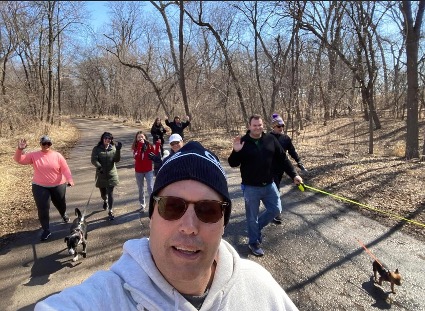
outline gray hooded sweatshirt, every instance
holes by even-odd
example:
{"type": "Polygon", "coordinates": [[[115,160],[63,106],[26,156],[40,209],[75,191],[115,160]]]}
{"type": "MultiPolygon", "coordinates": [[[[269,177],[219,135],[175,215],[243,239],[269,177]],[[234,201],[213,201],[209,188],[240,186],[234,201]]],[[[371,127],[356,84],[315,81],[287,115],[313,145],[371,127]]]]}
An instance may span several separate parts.
{"type": "MultiPolygon", "coordinates": [[[[51,310],[114,310],[187,311],[196,311],[195,307],[189,302],[171,285],[166,281],[157,268],[151,256],[148,238],[128,240],[124,245],[124,252],[118,261],[112,265],[109,271],[98,271],[80,285],[68,288],[37,303],[34,311],[51,310]]],[[[241,259],[234,248],[222,239],[219,249],[219,254],[213,282],[200,310],[249,310],[256,311],[260,310],[289,311],[298,310],[284,291],[267,270],[255,262],[245,259],[241,259]]]]}

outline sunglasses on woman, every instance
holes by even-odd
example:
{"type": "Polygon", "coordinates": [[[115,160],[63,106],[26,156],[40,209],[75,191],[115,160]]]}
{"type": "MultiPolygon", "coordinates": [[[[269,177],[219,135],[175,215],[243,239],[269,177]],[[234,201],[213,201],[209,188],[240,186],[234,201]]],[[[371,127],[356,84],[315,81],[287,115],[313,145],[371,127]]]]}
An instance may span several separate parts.
{"type": "Polygon", "coordinates": [[[41,143],[42,145],[43,146],[47,146],[45,145],[50,146],[53,144],[50,142],[45,142],[41,143]]]}
{"type": "Polygon", "coordinates": [[[202,200],[195,202],[187,201],[179,197],[169,196],[153,196],[153,199],[157,202],[158,206],[158,212],[160,216],[166,220],[171,221],[180,219],[185,213],[190,203],[193,203],[195,212],[199,220],[205,223],[215,223],[219,221],[223,216],[223,212],[225,208],[229,206],[229,203],[227,202],[212,200],[202,200]]]}

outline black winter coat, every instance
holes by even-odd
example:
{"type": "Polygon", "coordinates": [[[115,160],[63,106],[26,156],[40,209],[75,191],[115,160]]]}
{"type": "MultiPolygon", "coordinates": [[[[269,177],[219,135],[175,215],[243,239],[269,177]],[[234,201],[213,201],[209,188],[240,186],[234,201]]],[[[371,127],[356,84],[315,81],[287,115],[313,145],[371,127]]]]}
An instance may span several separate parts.
{"type": "Polygon", "coordinates": [[[190,125],[190,121],[182,122],[179,124],[173,121],[174,122],[169,122],[166,118],[165,123],[166,125],[171,128],[171,134],[179,134],[183,139],[184,137],[183,130],[188,126],[190,125]]]}
{"type": "Polygon", "coordinates": [[[297,153],[290,137],[286,134],[282,134],[271,132],[269,133],[275,136],[286,153],[287,151],[291,157],[298,163],[302,160],[301,159],[297,153]]]}
{"type": "Polygon", "coordinates": [[[151,134],[153,138],[153,142],[155,145],[155,143],[158,139],[161,140],[162,143],[164,139],[163,137],[166,132],[166,131],[163,125],[161,123],[159,126],[154,123],[151,128],[151,134]]]}
{"type": "Polygon", "coordinates": [[[280,145],[276,138],[272,135],[263,133],[257,144],[256,144],[254,139],[249,136],[249,131],[240,140],[245,143],[239,152],[232,150],[232,152],[228,159],[228,162],[231,167],[236,167],[240,166],[240,170],[242,179],[242,184],[253,186],[264,186],[272,183],[276,167],[282,167],[287,174],[293,179],[297,174],[294,168],[286,155],[286,153],[280,145]]]}

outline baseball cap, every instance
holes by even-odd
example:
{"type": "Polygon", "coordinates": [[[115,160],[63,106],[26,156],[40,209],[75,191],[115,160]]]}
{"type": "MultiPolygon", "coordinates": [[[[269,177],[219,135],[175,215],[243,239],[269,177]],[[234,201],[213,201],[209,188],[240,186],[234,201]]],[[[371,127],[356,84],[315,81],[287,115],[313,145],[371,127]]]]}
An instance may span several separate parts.
{"type": "Polygon", "coordinates": [[[45,135],[43,135],[40,139],[40,143],[50,143],[48,142],[52,143],[52,142],[49,136],[45,135]]]}
{"type": "Polygon", "coordinates": [[[173,142],[179,142],[183,140],[181,136],[178,134],[172,134],[169,138],[169,143],[171,144],[173,142]]]}

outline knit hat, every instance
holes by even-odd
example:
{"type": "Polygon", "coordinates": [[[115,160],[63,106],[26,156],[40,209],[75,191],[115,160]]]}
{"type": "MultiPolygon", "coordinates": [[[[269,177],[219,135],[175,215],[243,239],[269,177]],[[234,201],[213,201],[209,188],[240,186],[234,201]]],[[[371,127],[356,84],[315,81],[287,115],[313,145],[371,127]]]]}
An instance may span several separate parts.
{"type": "Polygon", "coordinates": [[[45,135],[44,135],[40,138],[40,142],[41,144],[44,143],[52,143],[52,142],[49,136],[45,135]]]}
{"type": "Polygon", "coordinates": [[[231,202],[225,172],[220,163],[218,158],[210,151],[204,148],[199,142],[191,141],[183,146],[180,150],[165,161],[158,172],[155,181],[153,191],[150,197],[149,212],[149,217],[152,217],[155,203],[153,199],[162,189],[169,185],[178,181],[187,180],[194,180],[200,182],[213,189],[222,196],[224,201],[229,203],[224,212],[224,226],[229,222],[231,210],[231,202]]]}
{"type": "Polygon", "coordinates": [[[112,134],[108,132],[104,132],[101,137],[101,141],[106,138],[110,138],[111,140],[113,139],[113,135],[112,134]]]}
{"type": "Polygon", "coordinates": [[[169,138],[169,143],[171,144],[173,142],[179,142],[183,140],[181,136],[178,134],[172,134],[169,138]]]}
{"type": "Polygon", "coordinates": [[[274,113],[272,116],[272,126],[281,125],[283,125],[284,127],[285,124],[283,120],[279,115],[280,114],[274,113]]]}

